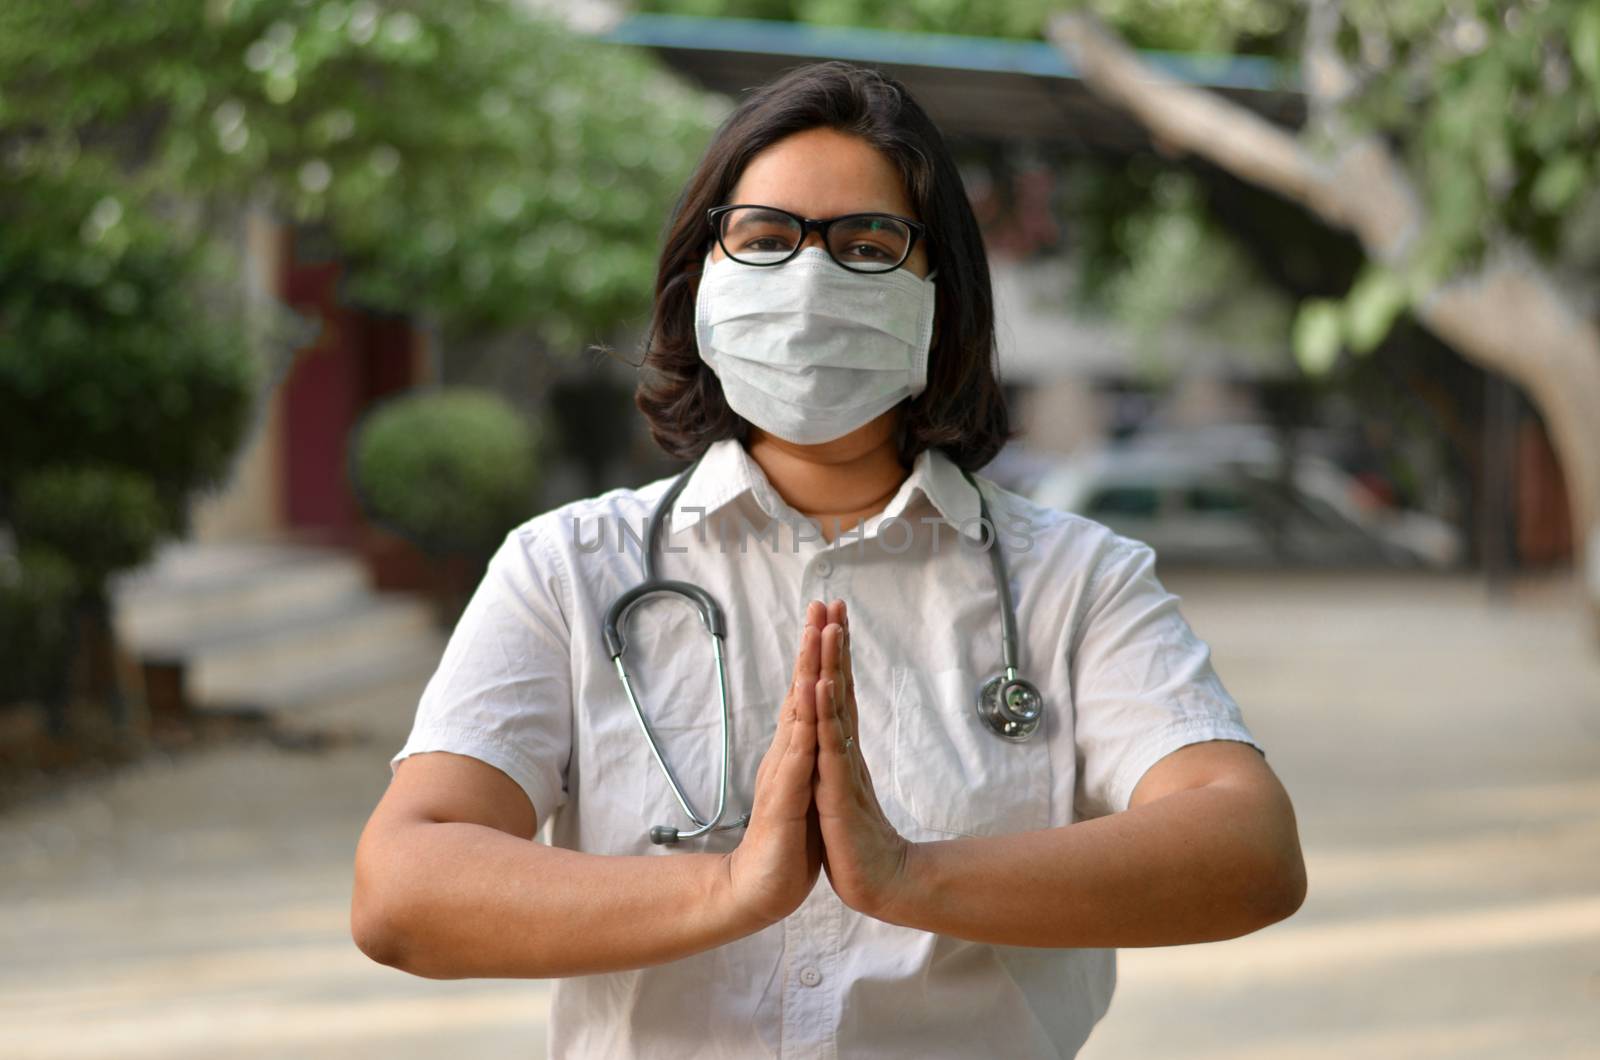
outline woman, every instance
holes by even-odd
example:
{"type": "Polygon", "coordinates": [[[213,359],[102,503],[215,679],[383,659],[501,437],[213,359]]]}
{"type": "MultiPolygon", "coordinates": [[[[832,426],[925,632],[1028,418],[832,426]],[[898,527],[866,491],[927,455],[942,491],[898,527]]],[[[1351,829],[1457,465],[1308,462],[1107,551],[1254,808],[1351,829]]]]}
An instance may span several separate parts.
{"type": "Polygon", "coordinates": [[[686,477],[608,493],[537,517],[509,535],[456,629],[358,849],[352,932],[373,959],[426,977],[558,977],[551,1019],[552,1056],[1062,1056],[1074,1054],[1110,1001],[1114,948],[1237,937],[1293,913],[1306,886],[1291,806],[1196,639],[1155,577],[1151,550],[1080,517],[1044,510],[967,474],[992,458],[1009,430],[994,371],[992,301],[981,238],[949,154],[928,118],[894,81],[841,63],[801,68],[749,97],[720,129],[680,201],[663,250],[638,404],[666,452],[697,461],[686,477]],[[696,606],[654,594],[621,615],[613,643],[602,632],[612,603],[642,581],[647,556],[660,576],[704,587],[727,615],[725,679],[696,606]],[[1001,667],[1009,609],[1015,608],[1017,660],[999,717],[993,687],[980,712],[975,691],[1001,667]],[[673,780],[659,766],[630,697],[636,698],[673,780]],[[1035,718],[1021,675],[1031,676],[1042,704],[1035,718]],[[528,841],[549,818],[551,845],[528,841]],[[647,527],[665,499],[659,540],[647,527]]]}

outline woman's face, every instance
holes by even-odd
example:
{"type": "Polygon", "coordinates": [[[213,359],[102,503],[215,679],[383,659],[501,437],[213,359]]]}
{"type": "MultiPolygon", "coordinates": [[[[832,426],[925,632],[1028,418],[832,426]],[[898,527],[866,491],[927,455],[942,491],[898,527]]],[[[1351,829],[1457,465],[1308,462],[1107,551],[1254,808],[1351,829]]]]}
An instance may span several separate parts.
{"type": "MultiPolygon", "coordinates": [[[[817,128],[791,135],[764,149],[747,164],[727,201],[776,207],[806,218],[826,219],[853,213],[884,212],[918,221],[898,170],[883,154],[858,137],[827,128],[817,128]]],[[[919,277],[927,276],[928,264],[925,240],[919,240],[903,267],[919,277]]],[[[821,233],[812,232],[805,245],[822,247],[821,233]]],[[[713,242],[713,261],[723,258],[722,249],[713,242]]]]}

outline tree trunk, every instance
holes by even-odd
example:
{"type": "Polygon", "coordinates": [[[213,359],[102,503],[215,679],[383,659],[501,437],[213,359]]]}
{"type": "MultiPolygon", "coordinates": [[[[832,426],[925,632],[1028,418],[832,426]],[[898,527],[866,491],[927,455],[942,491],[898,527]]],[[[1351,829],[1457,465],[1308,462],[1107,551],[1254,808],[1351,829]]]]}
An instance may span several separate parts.
{"type": "MultiPolygon", "coordinates": [[[[1330,223],[1353,231],[1374,261],[1401,265],[1427,220],[1413,184],[1390,151],[1373,137],[1351,140],[1330,162],[1315,157],[1293,134],[1208,91],[1177,82],[1147,64],[1090,16],[1061,15],[1051,23],[1049,35],[1095,92],[1131,113],[1164,147],[1201,156],[1242,178],[1306,206],[1330,223]]],[[[1528,394],[1549,428],[1571,499],[1575,552],[1596,631],[1600,635],[1600,330],[1574,307],[1549,274],[1528,255],[1510,249],[1491,256],[1478,271],[1449,280],[1417,300],[1413,309],[1419,321],[1468,360],[1514,381],[1528,394]]],[[[1319,76],[1327,74],[1326,56],[1316,56],[1319,76]]]]}

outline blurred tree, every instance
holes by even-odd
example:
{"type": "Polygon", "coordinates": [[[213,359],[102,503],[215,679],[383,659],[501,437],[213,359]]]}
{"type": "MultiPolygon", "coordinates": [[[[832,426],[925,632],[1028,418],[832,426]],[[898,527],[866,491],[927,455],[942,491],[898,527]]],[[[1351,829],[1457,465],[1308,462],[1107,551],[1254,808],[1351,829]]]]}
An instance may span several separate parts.
{"type": "Polygon", "coordinates": [[[0,164],[0,506],[20,480],[47,466],[94,464],[130,471],[148,480],[174,526],[189,492],[219,479],[241,437],[256,375],[243,338],[243,308],[220,287],[209,247],[178,234],[173,216],[159,214],[120,175],[84,156],[59,156],[24,167],[0,164]]]}
{"type": "MultiPolygon", "coordinates": [[[[30,670],[64,667],[74,642],[93,676],[94,691],[112,695],[106,582],[117,571],[145,560],[158,541],[180,529],[189,493],[219,480],[244,432],[255,389],[255,365],[244,345],[245,313],[216,284],[208,249],[178,234],[177,217],[155,213],[118,171],[79,153],[35,150],[26,165],[0,157],[0,562],[10,567],[1,621],[32,628],[30,670]]],[[[65,679],[55,676],[0,683],[0,696],[49,694],[53,729],[60,730],[65,679]]]]}
{"type": "Polygon", "coordinates": [[[1314,0],[1300,46],[1312,121],[1298,137],[1224,100],[1162,76],[1091,16],[1067,15],[1055,21],[1051,34],[1097,91],[1134,114],[1163,145],[1190,153],[1304,206],[1358,237],[1368,262],[1343,298],[1307,300],[1293,327],[1296,354],[1310,372],[1326,371],[1345,349],[1358,354],[1373,350],[1407,312],[1464,356],[1519,383],[1539,409],[1562,461],[1589,598],[1600,623],[1600,411],[1600,329],[1595,323],[1600,254],[1600,0],[1430,1],[1396,5],[1372,0],[1314,0]]]}
{"type": "Polygon", "coordinates": [[[75,0],[11,0],[0,8],[0,140],[13,155],[50,142],[111,155],[165,189],[218,202],[263,201],[293,219],[325,225],[351,269],[350,295],[379,308],[428,311],[449,330],[529,325],[556,347],[607,334],[649,305],[656,228],[717,117],[705,98],[682,87],[637,53],[583,39],[507,0],[207,0],[75,0]]]}
{"type": "Polygon", "coordinates": [[[244,206],[264,206],[331,237],[348,268],[348,296],[378,309],[426,313],[448,334],[517,326],[559,348],[610,335],[649,307],[655,230],[717,116],[712,103],[665,77],[642,55],[584,40],[503,0],[143,0],[10,0],[0,5],[0,552],[17,573],[8,601],[43,608],[61,584],[103,618],[106,579],[181,528],[187,496],[222,476],[242,436],[259,376],[245,339],[261,333],[231,293],[241,289],[231,224],[244,206]]]}

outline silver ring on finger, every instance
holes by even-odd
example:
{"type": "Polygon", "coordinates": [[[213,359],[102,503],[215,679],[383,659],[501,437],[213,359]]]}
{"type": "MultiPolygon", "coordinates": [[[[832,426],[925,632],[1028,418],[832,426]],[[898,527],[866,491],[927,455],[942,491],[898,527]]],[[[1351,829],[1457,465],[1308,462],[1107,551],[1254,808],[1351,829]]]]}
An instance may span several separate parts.
{"type": "Polygon", "coordinates": [[[855,738],[852,736],[846,736],[843,742],[844,751],[848,752],[852,749],[855,743],[855,738]]]}

